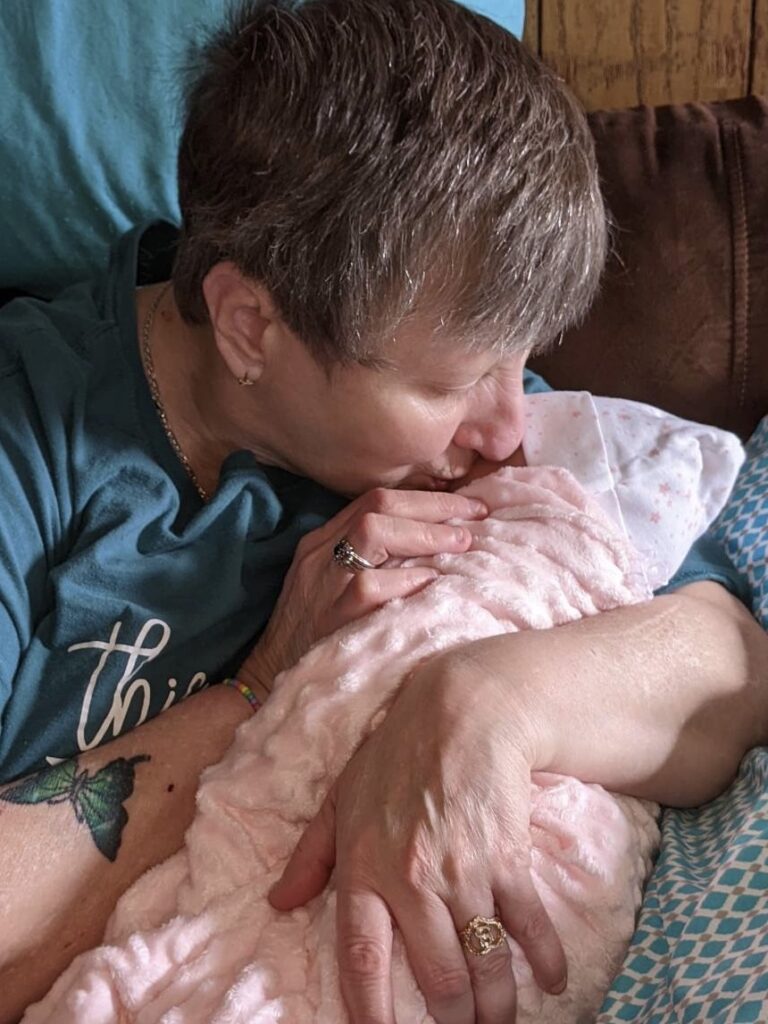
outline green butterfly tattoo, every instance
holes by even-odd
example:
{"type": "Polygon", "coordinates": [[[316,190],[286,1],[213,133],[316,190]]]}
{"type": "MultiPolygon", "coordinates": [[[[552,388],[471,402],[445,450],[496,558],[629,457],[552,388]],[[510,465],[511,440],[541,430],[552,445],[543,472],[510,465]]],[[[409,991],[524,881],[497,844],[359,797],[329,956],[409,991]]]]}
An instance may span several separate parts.
{"type": "Polygon", "coordinates": [[[91,776],[86,768],[79,772],[75,761],[68,761],[47,769],[7,789],[0,795],[0,799],[17,804],[44,804],[53,805],[71,801],[77,821],[88,825],[92,837],[99,851],[111,861],[115,861],[120,846],[122,831],[129,818],[122,805],[133,793],[136,764],[150,760],[149,756],[140,755],[129,759],[120,758],[108,764],[91,776]]]}

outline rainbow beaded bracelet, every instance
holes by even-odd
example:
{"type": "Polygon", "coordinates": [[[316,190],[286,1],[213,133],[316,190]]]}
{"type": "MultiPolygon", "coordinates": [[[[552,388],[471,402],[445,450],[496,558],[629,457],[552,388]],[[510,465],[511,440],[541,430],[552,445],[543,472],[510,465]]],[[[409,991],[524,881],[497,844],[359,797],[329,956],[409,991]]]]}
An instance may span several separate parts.
{"type": "Polygon", "coordinates": [[[262,703],[252,690],[244,683],[233,677],[223,679],[222,685],[230,686],[238,690],[248,702],[255,714],[262,706],[262,703]]]}

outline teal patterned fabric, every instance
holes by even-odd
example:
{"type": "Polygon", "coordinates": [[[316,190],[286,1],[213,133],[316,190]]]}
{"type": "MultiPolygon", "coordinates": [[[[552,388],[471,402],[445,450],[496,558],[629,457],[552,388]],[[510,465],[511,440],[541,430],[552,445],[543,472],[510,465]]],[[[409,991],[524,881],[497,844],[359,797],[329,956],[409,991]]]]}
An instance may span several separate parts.
{"type": "Polygon", "coordinates": [[[737,781],[725,795],[703,808],[684,811],[668,810],[663,815],[661,852],[645,896],[638,927],[623,966],[597,1018],[599,1024],[628,1021],[637,1024],[743,1024],[768,1021],[768,750],[761,749],[751,752],[743,761],[737,781]]]}
{"type": "Polygon", "coordinates": [[[734,566],[745,576],[751,588],[753,609],[759,622],[768,630],[768,417],[766,415],[746,447],[746,461],[738,478],[729,502],[713,528],[715,539],[721,542],[734,566]]]}
{"type": "MultiPolygon", "coordinates": [[[[637,1024],[766,1024],[768,1020],[768,748],[758,748],[747,755],[730,790],[703,808],[664,811],[660,854],[645,897],[637,928],[628,954],[597,1019],[599,1024],[627,1021],[637,1024]]],[[[711,531],[715,539],[724,543],[730,559],[750,584],[754,614],[768,630],[768,416],[747,445],[747,458],[727,505],[711,531]]]]}

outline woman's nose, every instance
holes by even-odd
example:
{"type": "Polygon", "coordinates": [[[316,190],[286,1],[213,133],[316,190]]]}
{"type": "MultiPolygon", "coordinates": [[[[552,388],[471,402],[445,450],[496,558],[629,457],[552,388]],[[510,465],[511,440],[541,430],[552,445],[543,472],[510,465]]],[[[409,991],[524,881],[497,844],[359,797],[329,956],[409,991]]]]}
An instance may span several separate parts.
{"type": "Polygon", "coordinates": [[[521,387],[498,396],[497,400],[478,410],[461,424],[454,438],[454,443],[459,447],[476,451],[482,458],[494,462],[501,462],[510,457],[519,447],[522,442],[524,430],[524,394],[521,387]]]}

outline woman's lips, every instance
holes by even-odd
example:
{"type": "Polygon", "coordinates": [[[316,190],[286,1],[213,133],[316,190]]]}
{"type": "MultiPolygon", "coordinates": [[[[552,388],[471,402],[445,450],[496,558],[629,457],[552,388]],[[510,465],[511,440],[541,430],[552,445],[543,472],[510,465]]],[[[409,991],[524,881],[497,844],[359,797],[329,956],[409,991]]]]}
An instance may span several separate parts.
{"type": "Polygon", "coordinates": [[[467,470],[450,477],[432,477],[432,488],[443,491],[449,490],[452,491],[457,489],[467,483],[472,479],[471,470],[467,470]]]}
{"type": "Polygon", "coordinates": [[[402,482],[399,486],[411,489],[422,489],[446,491],[454,489],[466,482],[472,466],[451,472],[435,474],[425,472],[413,476],[402,482]]]}
{"type": "Polygon", "coordinates": [[[454,482],[451,478],[440,477],[427,474],[416,475],[405,480],[397,486],[405,489],[424,490],[436,490],[445,491],[449,489],[454,482]]]}

